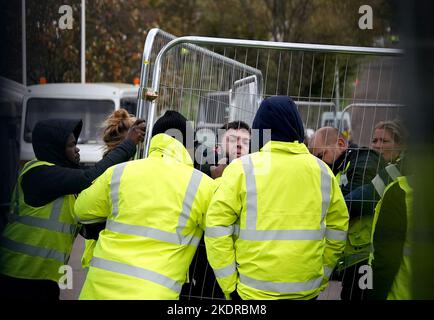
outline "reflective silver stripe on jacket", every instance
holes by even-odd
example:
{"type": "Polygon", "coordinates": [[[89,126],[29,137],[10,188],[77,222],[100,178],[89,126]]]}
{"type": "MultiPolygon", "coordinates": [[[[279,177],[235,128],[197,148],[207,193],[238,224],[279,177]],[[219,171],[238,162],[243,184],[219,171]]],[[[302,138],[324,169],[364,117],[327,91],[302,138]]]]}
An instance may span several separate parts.
{"type": "Polygon", "coordinates": [[[65,197],[59,197],[54,201],[51,213],[49,218],[44,218],[36,216],[22,215],[24,216],[14,213],[8,215],[8,220],[10,223],[15,222],[21,223],[30,226],[45,229],[51,231],[74,235],[77,227],[75,224],[71,224],[59,221],[61,216],[61,209],[62,209],[65,197]]]}
{"type": "Polygon", "coordinates": [[[127,224],[111,220],[107,220],[106,229],[123,234],[150,238],[155,239],[160,241],[183,245],[189,244],[190,245],[196,246],[200,243],[200,238],[195,236],[191,237],[184,237],[180,238],[178,234],[164,231],[149,227],[134,225],[127,224]]]}
{"type": "Polygon", "coordinates": [[[386,165],[385,169],[390,177],[394,182],[398,177],[402,176],[402,175],[398,169],[396,164],[391,164],[387,166],[386,165]]]}
{"type": "Polygon", "coordinates": [[[224,278],[229,276],[237,272],[235,261],[227,266],[219,269],[214,269],[214,271],[216,278],[224,278]]]}
{"type": "Polygon", "coordinates": [[[46,219],[34,216],[19,216],[12,214],[8,216],[9,222],[18,222],[30,226],[44,229],[61,233],[70,234],[74,234],[76,229],[76,225],[55,221],[50,219],[46,219]]]}
{"type": "Polygon", "coordinates": [[[215,238],[232,235],[234,234],[234,225],[226,227],[223,226],[213,227],[207,227],[205,231],[205,236],[211,238],[215,238]]]}
{"type": "MultiPolygon", "coordinates": [[[[326,230],[324,220],[330,204],[331,188],[331,177],[324,163],[318,159],[317,159],[321,172],[321,191],[322,201],[321,212],[320,229],[316,230],[257,230],[257,195],[256,184],[252,162],[250,156],[247,156],[242,158],[243,167],[246,178],[246,200],[247,204],[246,221],[246,229],[239,229],[239,235],[240,239],[257,241],[272,240],[323,240],[326,230]]],[[[330,235],[333,236],[337,235],[339,231],[331,232],[335,230],[330,230],[330,235]]]]}
{"type": "Polygon", "coordinates": [[[323,277],[304,282],[278,282],[264,281],[251,278],[246,276],[242,274],[239,274],[240,282],[246,285],[259,290],[274,292],[283,293],[289,293],[309,291],[314,290],[320,287],[323,277]]]}
{"type": "Polygon", "coordinates": [[[246,230],[256,230],[257,218],[257,194],[256,181],[253,168],[253,164],[249,155],[241,158],[242,163],[245,174],[246,184],[247,203],[246,212],[246,230]]]}
{"type": "Polygon", "coordinates": [[[149,270],[142,268],[118,262],[112,261],[97,257],[93,257],[91,261],[91,266],[113,272],[118,273],[145,280],[158,284],[174,291],[180,293],[182,287],[181,283],[173,279],[161,274],[154,271],[149,270]]]}
{"type": "Polygon", "coordinates": [[[14,241],[3,236],[0,241],[2,247],[12,251],[32,256],[36,256],[47,259],[53,259],[58,261],[62,263],[66,263],[69,257],[69,254],[60,252],[56,250],[52,249],[44,248],[22,243],[14,241]]]}
{"type": "Polygon", "coordinates": [[[189,219],[190,219],[192,207],[202,178],[202,173],[197,170],[193,170],[189,183],[187,187],[185,195],[182,206],[182,211],[179,217],[178,221],[178,225],[176,229],[180,242],[182,242],[184,237],[183,232],[187,225],[189,219]]]}
{"type": "MultiPolygon", "coordinates": [[[[178,224],[176,228],[176,233],[173,233],[156,229],[151,227],[132,225],[123,223],[108,219],[106,228],[116,232],[137,236],[147,237],[166,242],[183,245],[190,245],[197,246],[200,241],[199,237],[192,235],[184,236],[183,232],[186,227],[191,214],[192,207],[202,178],[202,173],[194,169],[187,187],[182,206],[182,211],[178,220],[178,224]]],[[[119,189],[120,181],[124,168],[127,163],[122,163],[124,164],[115,167],[111,181],[110,190],[112,201],[112,209],[113,218],[116,218],[118,214],[119,189]]]]}
{"type": "Polygon", "coordinates": [[[375,189],[381,198],[383,195],[384,191],[386,187],[384,182],[378,173],[372,180],[371,182],[373,185],[375,189]]]}
{"type": "Polygon", "coordinates": [[[324,230],[249,230],[241,229],[240,231],[239,238],[245,240],[261,241],[272,240],[322,240],[324,237],[324,230]]]}
{"type": "MultiPolygon", "coordinates": [[[[379,195],[381,197],[383,196],[386,186],[383,180],[379,174],[377,174],[372,180],[371,182],[379,195]]],[[[385,169],[388,174],[393,181],[395,181],[398,177],[402,176],[396,164],[391,164],[387,166],[386,165],[385,169]]]]}
{"type": "Polygon", "coordinates": [[[346,231],[334,230],[326,228],[325,236],[326,238],[331,240],[346,241],[347,237],[347,233],[346,231]]]}
{"type": "Polygon", "coordinates": [[[120,180],[126,165],[129,163],[125,162],[120,164],[116,165],[113,171],[110,186],[110,192],[112,204],[112,214],[114,218],[118,215],[119,207],[118,209],[119,201],[119,196],[120,180]]]}
{"type": "Polygon", "coordinates": [[[332,179],[328,171],[324,162],[319,159],[316,158],[316,159],[321,171],[321,188],[322,204],[321,223],[321,227],[325,229],[324,219],[328,210],[330,204],[331,190],[331,183],[332,179]]]}
{"type": "Polygon", "coordinates": [[[330,278],[331,275],[333,271],[333,268],[332,268],[325,266],[324,267],[324,277],[329,278],[330,278]]]}

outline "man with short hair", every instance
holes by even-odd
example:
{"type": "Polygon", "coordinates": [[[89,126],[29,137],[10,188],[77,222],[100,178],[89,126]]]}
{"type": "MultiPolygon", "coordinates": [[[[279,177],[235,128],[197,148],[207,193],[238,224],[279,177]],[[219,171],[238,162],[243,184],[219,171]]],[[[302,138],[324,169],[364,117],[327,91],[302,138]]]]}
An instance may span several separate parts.
{"type": "Polygon", "coordinates": [[[218,131],[218,137],[220,141],[217,146],[215,152],[215,163],[211,164],[204,164],[199,166],[201,171],[214,179],[221,177],[225,168],[226,168],[229,163],[238,158],[249,153],[250,145],[250,128],[248,124],[242,121],[232,121],[222,126],[218,131]]]}
{"type": "MultiPolygon", "coordinates": [[[[324,127],[317,130],[309,142],[309,148],[312,154],[327,163],[335,174],[344,196],[361,186],[370,183],[372,179],[376,176],[378,170],[384,166],[383,162],[376,151],[366,148],[361,148],[354,144],[349,143],[339,131],[338,129],[330,127],[324,127]]],[[[340,269],[345,269],[343,277],[343,287],[341,297],[344,300],[359,300],[367,298],[365,292],[359,288],[358,283],[359,275],[358,271],[360,266],[367,264],[370,250],[370,237],[373,214],[368,216],[352,215],[351,202],[346,202],[349,207],[350,221],[347,244],[340,269]]]]}
{"type": "MultiPolygon", "coordinates": [[[[220,178],[228,164],[234,160],[249,153],[250,139],[250,128],[248,124],[242,121],[234,121],[224,125],[218,130],[220,141],[216,149],[216,159],[217,165],[212,165],[206,164],[201,166],[201,171],[216,179],[220,178]]],[[[224,296],[216,281],[213,271],[208,262],[206,253],[205,244],[202,238],[195,255],[190,271],[190,283],[185,283],[181,295],[181,299],[200,299],[205,298],[220,299],[224,299],[224,296]]]]}

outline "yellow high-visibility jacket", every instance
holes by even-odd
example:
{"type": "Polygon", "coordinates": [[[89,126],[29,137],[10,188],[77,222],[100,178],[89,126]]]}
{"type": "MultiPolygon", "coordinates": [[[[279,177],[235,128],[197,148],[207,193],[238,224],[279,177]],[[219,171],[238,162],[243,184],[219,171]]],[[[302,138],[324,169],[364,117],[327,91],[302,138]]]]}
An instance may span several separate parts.
{"type": "Polygon", "coordinates": [[[76,201],[75,212],[79,220],[92,220],[107,217],[106,229],[100,232],[86,279],[80,295],[80,299],[178,299],[181,288],[186,279],[188,269],[204,229],[205,215],[214,190],[213,180],[195,169],[191,158],[184,146],[180,142],[165,134],[159,134],[152,138],[149,158],[124,163],[111,167],[94,182],[92,186],[82,192],[76,201]]]}
{"type": "MultiPolygon", "coordinates": [[[[402,258],[400,266],[387,296],[387,300],[411,300],[413,296],[412,293],[412,279],[411,256],[413,244],[412,238],[413,232],[413,191],[408,182],[408,177],[404,176],[395,178],[397,179],[387,186],[384,191],[385,196],[391,188],[397,187],[397,183],[401,189],[405,191],[405,203],[407,226],[405,239],[402,254],[402,258]]],[[[384,196],[376,206],[372,230],[371,242],[374,243],[376,225],[384,204],[384,196]]],[[[375,258],[375,247],[373,252],[371,253],[369,262],[370,266],[375,258]]]]}
{"type": "Polygon", "coordinates": [[[78,228],[73,216],[74,203],[75,199],[73,195],[65,195],[41,207],[35,207],[28,205],[25,201],[21,185],[22,177],[31,169],[38,166],[55,166],[51,163],[34,159],[24,166],[17,183],[12,200],[12,209],[6,226],[0,239],[0,273],[16,278],[27,279],[52,280],[57,282],[63,274],[59,267],[67,264],[77,232],[78,228]]]}
{"type": "Polygon", "coordinates": [[[305,144],[270,141],[260,151],[233,161],[224,171],[221,183],[212,200],[207,213],[205,240],[208,258],[220,285],[227,298],[235,289],[243,299],[308,299],[316,297],[327,284],[330,275],[345,246],[348,226],[348,211],[338,184],[333,174],[326,164],[309,153],[305,144]]]}

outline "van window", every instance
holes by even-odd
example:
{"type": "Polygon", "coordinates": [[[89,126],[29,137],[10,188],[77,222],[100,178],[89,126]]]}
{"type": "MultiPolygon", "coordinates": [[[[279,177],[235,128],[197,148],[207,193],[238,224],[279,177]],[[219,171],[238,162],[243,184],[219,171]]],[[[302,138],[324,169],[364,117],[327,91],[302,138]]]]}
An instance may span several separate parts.
{"type": "Polygon", "coordinates": [[[122,98],[120,101],[120,107],[125,109],[131,114],[136,115],[137,109],[137,98],[136,98],[130,97],[132,98],[122,98]]]}
{"type": "Polygon", "coordinates": [[[102,124],[106,117],[115,110],[115,103],[111,100],[95,100],[73,99],[37,98],[32,98],[27,101],[27,108],[24,133],[24,140],[29,143],[31,142],[31,133],[36,123],[41,120],[53,118],[83,119],[83,126],[78,143],[83,144],[96,144],[101,143],[102,124]]]}

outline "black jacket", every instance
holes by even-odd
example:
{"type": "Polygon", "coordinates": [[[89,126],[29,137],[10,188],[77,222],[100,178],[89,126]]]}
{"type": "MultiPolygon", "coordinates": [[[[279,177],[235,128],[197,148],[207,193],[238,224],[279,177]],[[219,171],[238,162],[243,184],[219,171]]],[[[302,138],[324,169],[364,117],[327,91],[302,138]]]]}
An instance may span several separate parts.
{"type": "Polygon", "coordinates": [[[341,190],[344,196],[359,187],[366,184],[370,183],[372,179],[376,176],[377,172],[384,167],[384,163],[382,159],[376,151],[366,148],[361,148],[354,144],[350,144],[348,149],[335,161],[332,167],[333,173],[336,175],[339,171],[343,171],[350,162],[346,175],[349,182],[345,185],[341,186],[341,190]]]}
{"type": "MultiPolygon", "coordinates": [[[[345,196],[345,200],[348,208],[349,209],[350,219],[354,217],[360,217],[363,215],[373,215],[374,213],[375,207],[381,198],[375,189],[372,181],[364,185],[353,190],[345,196]]],[[[382,169],[380,166],[378,173],[379,176],[386,186],[392,182],[392,179],[389,175],[384,167],[382,169]]],[[[405,162],[405,159],[400,159],[395,163],[401,175],[407,175],[409,172],[408,167],[405,162]]],[[[383,162],[379,165],[383,166],[383,162]]]]}
{"type": "Polygon", "coordinates": [[[53,201],[60,196],[72,194],[77,194],[91,185],[92,181],[102,174],[108,168],[116,164],[127,161],[133,156],[136,150],[135,145],[131,140],[126,139],[103,159],[91,167],[83,169],[68,161],[65,154],[66,140],[72,132],[78,140],[82,125],[82,120],[56,119],[51,119],[38,122],[32,134],[32,142],[34,151],[37,159],[55,164],[55,166],[39,166],[31,169],[23,176],[21,186],[23,190],[25,202],[29,205],[37,207],[42,206],[53,201]]]}

